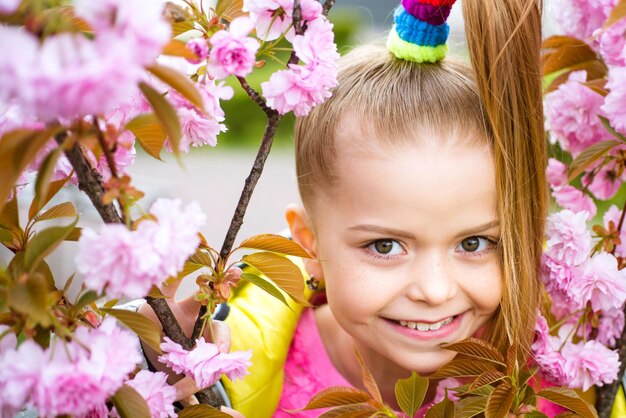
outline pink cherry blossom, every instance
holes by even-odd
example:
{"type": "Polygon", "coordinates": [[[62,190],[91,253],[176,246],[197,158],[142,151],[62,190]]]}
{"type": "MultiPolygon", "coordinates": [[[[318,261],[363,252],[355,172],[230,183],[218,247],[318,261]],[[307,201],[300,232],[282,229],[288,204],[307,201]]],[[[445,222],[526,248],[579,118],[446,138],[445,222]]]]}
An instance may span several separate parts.
{"type": "Polygon", "coordinates": [[[553,190],[552,194],[558,205],[565,209],[568,209],[574,212],[581,212],[585,211],[589,213],[589,217],[591,218],[596,215],[597,210],[596,206],[592,198],[580,190],[570,185],[566,185],[558,189],[553,190]]]}
{"type": "Polygon", "coordinates": [[[324,66],[318,66],[308,67],[291,65],[289,69],[276,72],[271,76],[269,81],[261,84],[268,106],[283,114],[293,111],[297,117],[306,116],[314,106],[321,103],[331,96],[331,89],[337,86],[336,73],[324,66]]]}
{"type": "Polygon", "coordinates": [[[308,65],[325,65],[331,68],[335,66],[340,57],[334,39],[333,25],[325,18],[319,18],[309,23],[304,34],[295,36],[293,40],[293,47],[299,59],[304,63],[308,65]]]}
{"type": "Polygon", "coordinates": [[[602,252],[589,259],[579,267],[570,285],[571,294],[578,303],[579,307],[582,308],[590,301],[592,309],[597,312],[620,308],[626,300],[626,278],[623,272],[618,270],[617,261],[613,255],[602,252]]]}
{"type": "Polygon", "coordinates": [[[252,353],[250,350],[230,353],[221,353],[216,345],[211,343],[207,343],[202,337],[196,341],[196,347],[192,350],[188,352],[182,349],[180,345],[171,341],[166,337],[161,345],[161,349],[163,353],[158,360],[178,373],[182,373],[193,378],[199,388],[205,388],[213,385],[223,373],[231,380],[239,379],[248,374],[247,368],[251,365],[250,360],[252,353]]]}
{"type": "Polygon", "coordinates": [[[602,106],[602,110],[606,115],[614,129],[623,134],[626,134],[626,67],[610,67],[608,79],[606,87],[609,89],[609,94],[606,96],[604,105],[602,106]]]}
{"type": "Polygon", "coordinates": [[[25,406],[30,399],[31,392],[38,383],[40,379],[40,373],[47,361],[46,355],[40,346],[30,340],[25,340],[18,348],[9,350],[3,353],[0,357],[0,410],[1,416],[13,416],[21,409],[25,406]]]}
{"type": "Polygon", "coordinates": [[[142,370],[131,380],[127,381],[127,384],[132,387],[146,400],[153,418],[166,418],[170,417],[175,418],[177,415],[172,404],[176,399],[176,389],[166,383],[167,375],[162,372],[153,373],[146,370],[142,370]]]}
{"type": "Polygon", "coordinates": [[[535,328],[535,340],[532,345],[532,350],[534,354],[543,354],[548,352],[552,350],[552,348],[549,340],[551,336],[549,332],[549,327],[546,318],[538,312],[535,328]]]}
{"type": "Polygon", "coordinates": [[[222,30],[217,32],[210,38],[209,42],[212,46],[209,56],[207,67],[207,71],[218,79],[223,79],[231,75],[235,75],[239,77],[244,77],[252,72],[256,57],[256,53],[260,46],[259,42],[253,38],[247,37],[253,28],[253,23],[246,15],[235,19],[231,22],[228,30],[222,30]]]}
{"type": "Polygon", "coordinates": [[[102,403],[95,406],[89,411],[85,414],[81,415],[73,415],[79,418],[105,418],[109,417],[109,411],[105,403],[102,403]]]}
{"type": "MultiPolygon", "coordinates": [[[[260,39],[267,41],[275,40],[291,26],[293,19],[293,0],[244,0],[244,10],[249,11],[250,15],[254,22],[257,34],[260,39]]],[[[321,4],[315,0],[302,0],[300,4],[301,10],[301,17],[303,22],[309,22],[313,21],[321,16],[322,8],[321,4]]],[[[295,32],[292,28],[289,32],[295,32]]]]}
{"type": "Polygon", "coordinates": [[[569,377],[564,367],[565,359],[559,351],[559,349],[563,343],[564,336],[550,336],[547,323],[543,317],[539,315],[535,328],[536,339],[532,345],[533,359],[538,366],[543,377],[550,382],[557,385],[568,384],[569,377]]]}
{"type": "Polygon", "coordinates": [[[561,352],[565,360],[563,367],[570,380],[567,384],[572,388],[582,388],[584,392],[594,385],[601,386],[613,382],[617,377],[620,365],[619,358],[617,352],[609,349],[595,340],[575,344],[570,342],[566,343],[561,352]]]}
{"type": "Polygon", "coordinates": [[[615,346],[617,340],[621,337],[622,331],[624,329],[625,321],[623,309],[621,308],[610,310],[603,312],[600,318],[597,338],[598,342],[608,346],[615,346]]]}
{"type": "Polygon", "coordinates": [[[603,25],[612,9],[616,4],[618,0],[564,0],[559,5],[557,12],[557,19],[561,27],[566,34],[580,39],[587,39],[599,28],[603,25]]]}
{"type": "Polygon", "coordinates": [[[98,233],[89,229],[84,229],[78,244],[78,249],[75,261],[78,272],[85,276],[85,286],[100,293],[106,289],[107,294],[112,297],[124,297],[137,298],[144,297],[153,285],[168,277],[156,275],[160,262],[160,257],[154,251],[150,241],[131,231],[125,225],[117,224],[103,224],[98,233]]]}
{"type": "Polygon", "coordinates": [[[143,241],[151,243],[151,251],[160,258],[157,274],[162,280],[168,277],[174,276],[183,269],[184,264],[188,257],[194,253],[200,242],[198,232],[207,220],[198,203],[193,202],[183,207],[181,199],[159,199],[150,207],[150,213],[157,218],[157,224],[150,222],[144,222],[139,225],[137,232],[143,241]]]}
{"type": "Polygon", "coordinates": [[[617,163],[613,160],[604,165],[594,174],[590,171],[583,177],[582,182],[583,185],[588,187],[589,191],[591,191],[597,199],[604,200],[608,200],[614,197],[624,180],[624,175],[618,177],[618,172],[617,163]]]}
{"type": "Polygon", "coordinates": [[[17,11],[21,3],[21,0],[0,0],[0,14],[11,14],[17,11]]]}
{"type": "Polygon", "coordinates": [[[584,261],[588,256],[591,250],[592,244],[592,237],[586,223],[589,214],[584,211],[576,213],[569,210],[564,210],[548,216],[547,229],[546,228],[547,242],[546,255],[567,265],[577,265],[584,261]]]}
{"type": "Polygon", "coordinates": [[[599,38],[599,48],[601,56],[608,65],[622,66],[626,66],[626,41],[624,37],[624,33],[626,30],[626,20],[625,18],[600,33],[599,38]]]}
{"type": "Polygon", "coordinates": [[[604,115],[602,108],[604,97],[582,84],[586,81],[586,71],[572,72],[567,82],[560,85],[558,89],[545,95],[546,121],[548,129],[564,150],[569,151],[575,156],[590,146],[610,138],[610,134],[606,130],[597,115],[604,115]]]}
{"type": "Polygon", "coordinates": [[[168,367],[178,374],[183,374],[187,373],[186,359],[189,353],[187,350],[183,349],[180,344],[176,343],[166,336],[160,346],[163,353],[157,360],[168,367]]]}
{"type": "Polygon", "coordinates": [[[163,17],[164,2],[149,0],[105,0],[96,2],[89,0],[75,0],[74,5],[77,15],[85,19],[97,31],[111,38],[114,43],[123,40],[125,48],[132,50],[141,65],[151,64],[159,54],[165,44],[169,41],[171,33],[171,26],[163,17]]]}
{"type": "Polygon", "coordinates": [[[209,54],[209,49],[206,38],[193,38],[186,43],[186,48],[195,54],[198,58],[191,59],[187,59],[190,63],[194,64],[198,64],[206,60],[209,54]]]}
{"type": "Polygon", "coordinates": [[[548,161],[547,174],[547,178],[549,183],[552,188],[558,188],[566,184],[567,184],[568,173],[568,169],[566,165],[560,161],[554,158],[550,158],[548,161]]]}

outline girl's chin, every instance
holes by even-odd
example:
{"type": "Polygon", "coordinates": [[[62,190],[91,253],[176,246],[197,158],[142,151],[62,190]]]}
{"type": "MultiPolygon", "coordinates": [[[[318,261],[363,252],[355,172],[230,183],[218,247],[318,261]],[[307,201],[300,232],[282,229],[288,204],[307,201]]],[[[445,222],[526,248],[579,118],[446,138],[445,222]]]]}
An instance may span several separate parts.
{"type": "Polygon", "coordinates": [[[439,349],[437,351],[413,354],[414,359],[406,359],[400,363],[404,369],[417,372],[419,375],[424,377],[432,374],[448,363],[453,360],[456,354],[447,350],[439,349]]]}

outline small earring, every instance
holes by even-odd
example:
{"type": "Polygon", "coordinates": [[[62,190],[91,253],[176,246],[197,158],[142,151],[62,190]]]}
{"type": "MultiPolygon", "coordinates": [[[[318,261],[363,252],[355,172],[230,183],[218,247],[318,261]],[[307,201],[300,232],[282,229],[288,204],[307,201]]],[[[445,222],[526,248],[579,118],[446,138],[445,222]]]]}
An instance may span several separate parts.
{"type": "Polygon", "coordinates": [[[310,278],[306,282],[308,288],[313,291],[317,291],[319,287],[320,282],[316,279],[314,275],[310,275],[310,278]]]}

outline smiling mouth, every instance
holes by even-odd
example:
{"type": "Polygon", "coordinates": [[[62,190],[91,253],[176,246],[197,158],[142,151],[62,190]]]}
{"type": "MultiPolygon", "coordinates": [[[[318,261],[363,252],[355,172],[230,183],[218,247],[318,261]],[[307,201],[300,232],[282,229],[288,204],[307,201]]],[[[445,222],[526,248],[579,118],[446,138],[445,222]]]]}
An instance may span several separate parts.
{"type": "Polygon", "coordinates": [[[410,321],[392,321],[395,323],[403,327],[423,332],[430,331],[434,331],[438,330],[442,327],[451,323],[457,316],[451,316],[447,318],[435,323],[416,322],[410,321]]]}

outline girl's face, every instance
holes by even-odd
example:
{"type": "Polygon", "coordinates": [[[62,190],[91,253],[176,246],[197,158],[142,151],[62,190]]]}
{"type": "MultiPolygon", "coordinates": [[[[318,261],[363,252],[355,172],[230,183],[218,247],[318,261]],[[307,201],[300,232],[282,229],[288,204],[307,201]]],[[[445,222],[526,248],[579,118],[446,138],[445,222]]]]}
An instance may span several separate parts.
{"type": "Polygon", "coordinates": [[[317,192],[312,215],[315,226],[311,248],[319,259],[326,284],[329,307],[338,324],[352,337],[356,346],[368,363],[416,371],[423,374],[431,373],[452,359],[456,353],[440,348],[440,344],[476,336],[498,308],[503,291],[496,247],[499,238],[494,169],[489,145],[470,145],[461,138],[431,137],[421,145],[385,147],[374,140],[365,142],[367,146],[350,146],[350,139],[363,135],[358,128],[344,124],[336,155],[337,183],[330,190],[317,192]]]}

